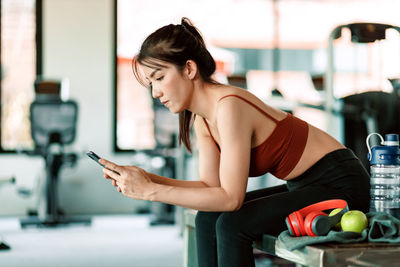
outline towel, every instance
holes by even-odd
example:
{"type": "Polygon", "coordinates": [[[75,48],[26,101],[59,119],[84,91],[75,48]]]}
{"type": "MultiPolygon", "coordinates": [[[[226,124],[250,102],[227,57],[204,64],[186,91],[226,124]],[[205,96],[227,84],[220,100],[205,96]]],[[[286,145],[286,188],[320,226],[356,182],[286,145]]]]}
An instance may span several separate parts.
{"type": "Polygon", "coordinates": [[[396,243],[400,243],[400,220],[392,215],[382,212],[371,212],[366,214],[369,221],[368,242],[383,242],[396,243]]]}
{"type": "Polygon", "coordinates": [[[360,234],[359,233],[330,230],[327,235],[323,236],[315,236],[317,237],[307,236],[295,237],[291,236],[288,230],[283,231],[278,237],[278,240],[289,250],[300,249],[308,245],[330,242],[347,243],[356,243],[364,241],[373,242],[381,242],[400,243],[400,220],[393,216],[383,212],[371,212],[366,214],[369,221],[368,227],[360,234]]]}
{"type": "Polygon", "coordinates": [[[278,240],[289,250],[293,250],[302,248],[308,245],[330,242],[347,243],[356,243],[364,241],[367,239],[367,233],[366,228],[361,234],[353,232],[345,232],[332,230],[328,232],[328,234],[324,236],[314,236],[316,237],[309,236],[305,236],[295,237],[291,236],[288,230],[283,231],[278,237],[278,240]]]}

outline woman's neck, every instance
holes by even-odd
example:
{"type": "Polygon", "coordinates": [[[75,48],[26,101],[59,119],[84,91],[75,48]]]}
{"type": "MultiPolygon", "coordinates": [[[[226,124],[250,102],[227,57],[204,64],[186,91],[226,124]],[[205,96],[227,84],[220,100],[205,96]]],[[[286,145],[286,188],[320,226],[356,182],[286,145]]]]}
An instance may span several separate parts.
{"type": "Polygon", "coordinates": [[[195,84],[192,97],[191,102],[188,109],[192,112],[210,121],[214,121],[217,102],[225,85],[202,82],[202,83],[195,84]]]}

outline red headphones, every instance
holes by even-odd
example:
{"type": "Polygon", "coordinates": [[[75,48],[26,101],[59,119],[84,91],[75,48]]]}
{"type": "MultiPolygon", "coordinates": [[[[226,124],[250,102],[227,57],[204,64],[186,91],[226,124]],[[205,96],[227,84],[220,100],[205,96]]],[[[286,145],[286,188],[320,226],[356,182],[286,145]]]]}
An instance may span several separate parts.
{"type": "Polygon", "coordinates": [[[294,212],[288,215],[285,221],[289,231],[292,236],[315,236],[326,235],[332,226],[333,226],[339,222],[343,214],[349,210],[348,206],[346,201],[341,199],[333,199],[316,203],[308,206],[300,210],[294,212]],[[334,209],[336,208],[342,208],[342,210],[333,216],[329,216],[325,213],[321,211],[325,210],[334,209]]]}

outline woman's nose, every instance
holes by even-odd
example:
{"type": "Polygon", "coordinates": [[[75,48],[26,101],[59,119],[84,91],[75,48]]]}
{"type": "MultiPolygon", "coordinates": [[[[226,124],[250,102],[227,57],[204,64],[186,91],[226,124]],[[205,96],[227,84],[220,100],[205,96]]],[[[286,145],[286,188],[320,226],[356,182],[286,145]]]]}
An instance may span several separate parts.
{"type": "Polygon", "coordinates": [[[152,87],[152,97],[155,98],[160,98],[162,95],[161,89],[160,91],[157,87],[152,87]]]}

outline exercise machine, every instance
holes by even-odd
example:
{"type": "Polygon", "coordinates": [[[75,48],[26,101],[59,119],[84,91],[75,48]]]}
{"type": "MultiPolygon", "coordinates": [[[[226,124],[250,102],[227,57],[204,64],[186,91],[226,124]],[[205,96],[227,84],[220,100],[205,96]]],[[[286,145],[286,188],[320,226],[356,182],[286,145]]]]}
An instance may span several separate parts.
{"type": "Polygon", "coordinates": [[[74,165],[77,161],[77,154],[65,151],[64,147],[74,142],[76,134],[76,126],[78,115],[78,106],[76,102],[71,100],[61,101],[61,82],[55,81],[36,80],[35,84],[35,90],[36,96],[30,107],[31,134],[35,145],[34,150],[25,152],[31,156],[38,156],[42,157],[45,163],[45,168],[46,178],[43,198],[41,199],[37,214],[20,220],[21,227],[25,227],[30,225],[41,226],[54,226],[72,223],[82,223],[87,225],[91,223],[91,218],[76,216],[65,216],[58,206],[58,184],[60,172],[63,166],[67,164],[74,165]]]}
{"type": "MultiPolygon", "coordinates": [[[[369,169],[369,162],[366,157],[367,153],[367,148],[365,144],[366,137],[373,132],[378,132],[382,134],[400,132],[400,113],[399,80],[387,78],[387,84],[391,84],[393,88],[392,92],[386,92],[381,88],[370,88],[371,90],[342,97],[341,99],[335,98],[334,91],[334,76],[335,72],[334,55],[334,41],[342,36],[342,29],[348,29],[350,33],[351,44],[374,44],[379,45],[381,41],[387,39],[387,30],[393,30],[400,34],[400,27],[392,25],[376,23],[352,23],[337,26],[331,33],[329,37],[328,54],[328,66],[325,78],[326,101],[324,109],[327,113],[328,123],[328,127],[335,127],[332,118],[335,113],[343,116],[343,140],[345,145],[353,150],[360,159],[368,171],[369,169]],[[336,102],[341,102],[340,109],[335,110],[336,102]]],[[[328,129],[328,132],[334,132],[334,129],[328,129]]],[[[353,82],[358,78],[355,76],[353,82]]]]}

